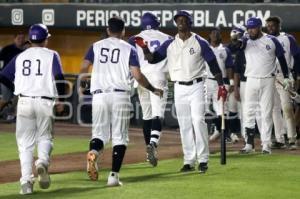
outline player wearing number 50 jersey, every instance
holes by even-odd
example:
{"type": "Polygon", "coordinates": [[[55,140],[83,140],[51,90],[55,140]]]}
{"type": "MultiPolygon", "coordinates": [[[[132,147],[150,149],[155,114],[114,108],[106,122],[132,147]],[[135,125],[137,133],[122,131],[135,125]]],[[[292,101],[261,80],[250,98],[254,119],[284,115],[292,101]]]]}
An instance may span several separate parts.
{"type": "Polygon", "coordinates": [[[154,86],[163,90],[165,94],[162,99],[142,87],[138,85],[138,92],[143,114],[143,130],[145,142],[147,146],[147,158],[153,166],[157,165],[156,149],[158,145],[161,134],[162,125],[161,124],[161,118],[163,118],[167,99],[167,90],[168,90],[166,74],[167,71],[166,66],[166,59],[160,62],[155,64],[151,64],[145,59],[144,54],[141,47],[135,45],[134,40],[135,37],[140,37],[144,39],[147,43],[149,49],[152,52],[159,47],[164,42],[171,38],[170,36],[166,34],[159,31],[158,28],[160,24],[156,16],[149,12],[147,12],[142,16],[141,20],[143,31],[129,39],[130,44],[137,48],[139,60],[141,67],[141,71],[154,86]]]}
{"type": "MultiPolygon", "coordinates": [[[[46,48],[48,41],[49,34],[46,26],[42,24],[36,24],[30,27],[29,34],[29,39],[32,46],[12,59],[0,75],[0,80],[9,87],[14,90],[14,94],[19,97],[17,108],[16,137],[19,153],[21,168],[21,189],[20,194],[31,194],[33,191],[33,184],[34,180],[32,170],[32,163],[34,159],[33,155],[36,144],[38,151],[38,158],[35,163],[39,184],[42,189],[47,189],[50,185],[50,178],[48,174],[49,161],[52,148],[53,107],[55,103],[54,99],[59,95],[64,93],[64,86],[61,84],[55,84],[55,80],[63,80],[62,69],[60,58],[57,52],[46,48]]],[[[64,107],[60,104],[57,109],[60,113],[64,107]]]]}

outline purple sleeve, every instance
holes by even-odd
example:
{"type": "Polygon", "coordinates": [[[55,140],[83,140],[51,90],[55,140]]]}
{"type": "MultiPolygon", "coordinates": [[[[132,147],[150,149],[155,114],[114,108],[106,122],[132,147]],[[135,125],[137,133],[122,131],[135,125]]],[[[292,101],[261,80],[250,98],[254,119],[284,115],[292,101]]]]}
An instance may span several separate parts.
{"type": "Polygon", "coordinates": [[[52,72],[54,77],[57,75],[59,75],[63,73],[62,70],[62,66],[59,55],[56,53],[54,53],[53,61],[52,66],[52,72]]]}
{"type": "Polygon", "coordinates": [[[136,50],[133,48],[131,48],[131,50],[129,60],[129,65],[132,67],[140,67],[139,61],[138,60],[138,56],[136,50]]]}
{"type": "Polygon", "coordinates": [[[89,49],[87,53],[86,54],[84,59],[90,61],[92,64],[94,61],[94,57],[93,44],[89,49]]]}
{"type": "Polygon", "coordinates": [[[271,40],[274,42],[275,46],[276,50],[275,48],[275,53],[276,57],[279,57],[284,56],[284,52],[285,52],[282,46],[278,40],[274,37],[271,37],[271,40]]]}
{"type": "Polygon", "coordinates": [[[294,37],[291,35],[287,35],[288,38],[290,43],[290,51],[293,56],[299,53],[300,53],[299,48],[294,37]]]}
{"type": "Polygon", "coordinates": [[[225,48],[227,55],[225,62],[225,67],[228,68],[233,68],[233,64],[234,66],[231,52],[229,49],[230,48],[225,48]]]}
{"type": "Polygon", "coordinates": [[[1,74],[11,81],[12,82],[14,81],[15,77],[15,63],[17,56],[15,56],[5,67],[1,72],[1,74]]]}
{"type": "Polygon", "coordinates": [[[135,37],[136,36],[133,36],[129,38],[128,41],[129,44],[136,48],[136,45],[134,41],[135,37]]]}
{"type": "Polygon", "coordinates": [[[211,60],[216,59],[215,55],[212,50],[209,46],[208,42],[207,41],[203,39],[198,36],[194,37],[196,38],[198,42],[201,47],[201,54],[205,61],[208,62],[213,61],[211,60]]]}

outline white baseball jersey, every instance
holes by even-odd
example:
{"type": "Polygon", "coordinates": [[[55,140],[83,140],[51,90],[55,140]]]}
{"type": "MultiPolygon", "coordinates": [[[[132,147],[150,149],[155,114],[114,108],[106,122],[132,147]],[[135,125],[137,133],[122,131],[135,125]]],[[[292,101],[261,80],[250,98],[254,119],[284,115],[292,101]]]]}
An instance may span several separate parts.
{"type": "Polygon", "coordinates": [[[282,47],[276,38],[270,35],[265,34],[264,33],[262,37],[255,40],[248,39],[246,42],[246,46],[244,51],[245,53],[246,61],[246,65],[245,76],[248,77],[259,78],[263,78],[270,77],[275,75],[276,68],[275,64],[276,60],[276,56],[278,57],[284,54],[283,48],[282,47]]]}
{"type": "MultiPolygon", "coordinates": [[[[276,37],[282,46],[285,52],[285,56],[289,70],[293,68],[293,56],[299,53],[299,49],[296,42],[294,37],[293,36],[286,33],[281,32],[280,35],[279,35],[276,37]]],[[[282,76],[281,68],[279,63],[277,59],[276,62],[276,66],[279,74],[282,76]]]]}
{"type": "MultiPolygon", "coordinates": [[[[150,52],[153,52],[159,47],[166,41],[171,38],[170,36],[166,34],[161,32],[158,30],[151,29],[149,30],[144,30],[139,33],[136,37],[140,37],[144,39],[147,42],[150,52]]],[[[167,72],[166,64],[166,60],[164,60],[160,62],[155,64],[151,64],[145,59],[144,54],[141,48],[134,43],[133,38],[135,37],[133,37],[129,39],[129,43],[137,47],[138,56],[139,58],[139,62],[141,66],[141,72],[146,75],[155,71],[158,72],[167,72]]]]}
{"type": "Polygon", "coordinates": [[[21,94],[28,96],[38,96],[57,97],[57,90],[55,84],[54,77],[58,74],[62,74],[62,69],[59,54],[55,51],[51,50],[47,48],[37,47],[31,47],[18,55],[10,62],[4,70],[3,73],[8,75],[9,79],[14,82],[15,86],[14,94],[17,95],[21,94]]]}
{"type": "MultiPolygon", "coordinates": [[[[222,77],[225,78],[227,77],[226,70],[226,69],[231,67],[233,66],[233,62],[230,50],[222,44],[218,44],[220,45],[216,47],[210,46],[212,49],[215,55],[221,71],[222,73],[222,77]]],[[[207,65],[206,63],[207,77],[210,78],[214,78],[214,76],[209,69],[208,63],[207,65]]]]}
{"type": "Polygon", "coordinates": [[[135,49],[131,45],[124,41],[120,39],[112,37],[96,42],[91,46],[86,55],[85,59],[90,61],[93,65],[91,80],[91,87],[90,92],[100,89],[104,91],[113,91],[114,89],[118,89],[127,91],[131,91],[132,80],[130,72],[130,66],[135,66],[139,67],[138,57],[135,49]]]}
{"type": "Polygon", "coordinates": [[[178,33],[175,38],[176,39],[171,39],[165,42],[155,53],[157,60],[161,60],[167,56],[167,64],[170,76],[172,81],[183,81],[187,82],[195,79],[204,76],[206,71],[205,61],[209,62],[216,58],[210,47],[207,41],[198,35],[193,32],[191,37],[184,41],[180,39],[178,33]]]}

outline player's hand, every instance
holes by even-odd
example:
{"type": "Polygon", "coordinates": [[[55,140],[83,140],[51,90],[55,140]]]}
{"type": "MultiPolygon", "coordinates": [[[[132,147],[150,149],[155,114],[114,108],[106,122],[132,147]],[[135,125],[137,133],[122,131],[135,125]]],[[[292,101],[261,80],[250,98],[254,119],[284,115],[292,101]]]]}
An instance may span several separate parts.
{"type": "Polygon", "coordinates": [[[64,110],[64,104],[60,103],[61,102],[56,102],[55,107],[56,112],[58,113],[62,113],[64,110]]]}
{"type": "Polygon", "coordinates": [[[288,90],[291,89],[291,82],[289,78],[284,78],[284,80],[282,84],[283,84],[283,86],[284,90],[288,90]]]}
{"type": "Polygon", "coordinates": [[[237,101],[240,101],[240,93],[239,88],[234,88],[234,96],[237,101]]]}
{"type": "Polygon", "coordinates": [[[163,95],[164,91],[160,89],[155,88],[154,92],[153,93],[161,98],[163,97],[163,95]]]}
{"type": "Polygon", "coordinates": [[[142,48],[147,48],[147,42],[141,37],[135,37],[134,42],[139,46],[142,48]]]}
{"type": "Polygon", "coordinates": [[[223,100],[224,101],[226,101],[227,93],[227,91],[224,85],[220,86],[219,85],[218,92],[218,99],[217,97],[218,101],[221,97],[223,100]]]}

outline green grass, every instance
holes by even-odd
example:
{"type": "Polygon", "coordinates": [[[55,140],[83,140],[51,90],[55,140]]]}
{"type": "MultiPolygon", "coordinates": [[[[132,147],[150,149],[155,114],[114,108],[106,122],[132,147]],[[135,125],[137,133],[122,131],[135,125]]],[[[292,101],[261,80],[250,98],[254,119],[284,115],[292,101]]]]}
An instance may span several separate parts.
{"type": "Polygon", "coordinates": [[[294,198],[299,198],[300,172],[299,166],[300,160],[299,156],[283,155],[262,155],[258,154],[242,156],[237,154],[230,154],[228,158],[228,164],[224,166],[219,165],[219,156],[215,155],[211,156],[208,173],[201,175],[196,172],[183,174],[178,172],[182,164],[182,159],[160,161],[158,167],[154,168],[150,167],[147,163],[143,163],[124,166],[121,171],[121,179],[125,185],[121,187],[111,188],[105,187],[108,171],[106,170],[100,172],[100,181],[94,182],[87,180],[85,172],[80,172],[52,175],[52,184],[49,190],[40,190],[35,183],[35,193],[30,196],[23,197],[18,194],[19,188],[19,183],[9,183],[0,185],[0,199],[7,199],[30,198],[56,199],[60,198],[69,199],[110,199],[108,198],[137,199],[143,198],[150,199],[182,199],[203,198],[212,199],[221,198],[236,199],[253,198],[259,199],[294,198]]]}
{"type": "MultiPolygon", "coordinates": [[[[76,152],[85,152],[88,150],[88,146],[89,142],[88,138],[79,137],[63,136],[65,137],[60,136],[56,136],[54,139],[54,149],[52,155],[64,154],[76,152]]],[[[10,160],[14,160],[18,159],[18,153],[15,135],[14,133],[8,133],[0,132],[0,148],[1,146],[0,155],[0,161],[10,160]]]]}

